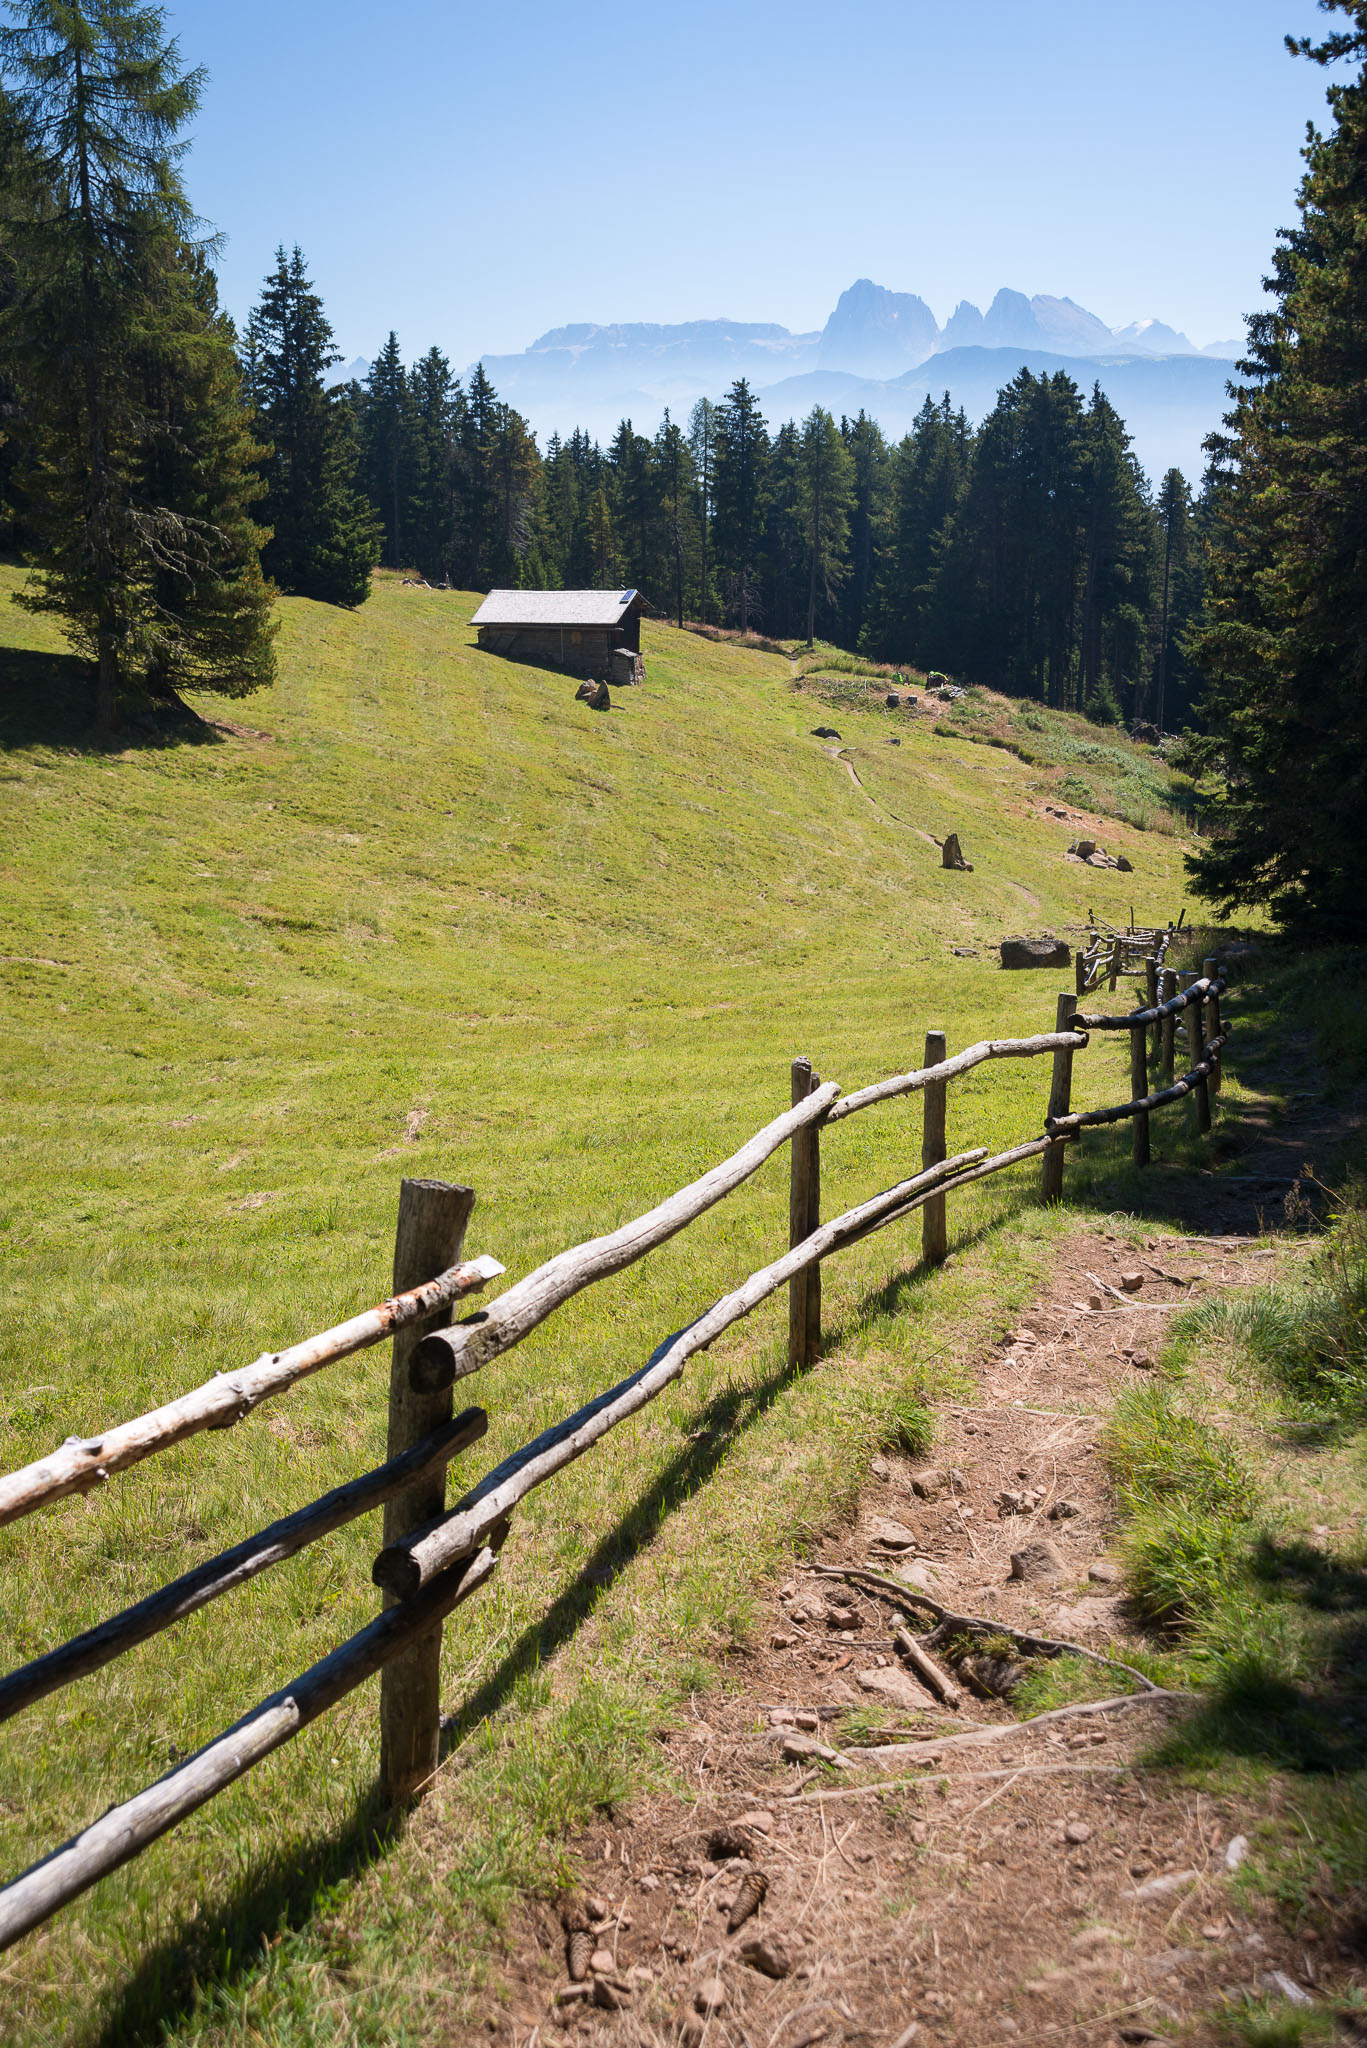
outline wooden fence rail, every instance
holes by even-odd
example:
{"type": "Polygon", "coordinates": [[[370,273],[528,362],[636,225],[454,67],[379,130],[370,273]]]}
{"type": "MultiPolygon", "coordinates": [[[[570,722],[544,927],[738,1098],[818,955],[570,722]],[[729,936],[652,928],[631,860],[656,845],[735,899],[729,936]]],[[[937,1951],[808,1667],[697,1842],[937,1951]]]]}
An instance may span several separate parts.
{"type": "Polygon", "coordinates": [[[727,1159],[621,1228],[559,1253],[477,1312],[449,1322],[462,1300],[505,1270],[494,1258],[459,1258],[474,1191],[429,1181],[402,1184],[393,1296],[376,1308],[91,1439],[76,1439],[0,1481],[0,1525],[97,1484],[202,1429],[229,1427],[307,1374],[387,1337],[393,1339],[387,1462],[262,1530],[125,1610],[0,1679],[0,1722],[12,1717],[378,1505],[385,1509],[384,1537],[371,1574],[386,1603],[378,1618],[190,1758],[0,1889],[0,1950],[195,1811],[374,1673],[381,1672],[381,1792],[395,1802],[417,1796],[437,1765],[442,1621],[492,1577],[512,1513],[527,1496],[659,1395],[695,1356],[785,1285],[789,1288],[788,1362],[804,1368],[820,1353],[820,1262],[921,1209],[926,1262],[945,1257],[947,1195],[1039,1156],[1043,1201],[1061,1198],[1066,1147],[1096,1125],[1133,1120],[1136,1163],[1148,1164],[1151,1112],[1192,1094],[1200,1130],[1208,1129],[1228,1029],[1219,1012],[1225,985],[1212,961],[1180,991],[1165,956],[1176,928],[1095,937],[1112,989],[1125,963],[1145,976],[1146,1005],[1116,1016],[1077,1010],[1087,979],[1058,999],[1055,1029],[1032,1037],[981,1041],[949,1057],[942,1032],[927,1033],[924,1066],[845,1094],[802,1059],[792,1063],[790,1106],[727,1159]],[[515,1346],[583,1288],[627,1268],[730,1195],[785,1144],[790,1147],[789,1248],[662,1342],[637,1371],[506,1457],[446,1509],[446,1467],[488,1429],[483,1408],[451,1417],[453,1383],[515,1346]],[[921,1170],[823,1223],[820,1218],[821,1135],[852,1114],[919,1091],[924,1099],[921,1170]],[[946,1107],[950,1084],[986,1061],[1053,1055],[1043,1132],[990,1157],[983,1146],[946,1156],[946,1107]],[[1095,1032],[1129,1032],[1131,1099],[1099,1110],[1071,1110],[1074,1061],[1095,1032]],[[1172,1076],[1178,1017],[1185,1018],[1189,1071],[1155,1091],[1148,1086],[1150,1060],[1172,1076]]]}

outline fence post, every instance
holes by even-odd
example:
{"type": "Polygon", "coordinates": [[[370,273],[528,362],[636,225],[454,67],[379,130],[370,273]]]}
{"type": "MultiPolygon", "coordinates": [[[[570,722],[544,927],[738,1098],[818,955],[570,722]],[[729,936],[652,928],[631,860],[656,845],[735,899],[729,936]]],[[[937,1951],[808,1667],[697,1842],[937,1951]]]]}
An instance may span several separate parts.
{"type": "MultiPolygon", "coordinates": [[[[1189,1004],[1185,1012],[1187,1023],[1188,1052],[1191,1067],[1201,1063],[1205,1056],[1205,998],[1189,1004]]],[[[1198,1132],[1205,1133],[1211,1129],[1210,1096],[1208,1078],[1204,1077],[1195,1084],[1196,1121],[1198,1132]]]]}
{"type": "MultiPolygon", "coordinates": [[[[1164,1078],[1169,1081],[1173,1079],[1175,1064],[1175,1015],[1170,1014],[1163,1019],[1160,1026],[1161,1054],[1161,1067],[1164,1078]]],[[[1165,967],[1160,976],[1160,996],[1164,1003],[1171,1001],[1177,992],[1177,972],[1165,967]]]]}
{"type": "MultiPolygon", "coordinates": [[[[1213,994],[1207,998],[1206,1019],[1206,1029],[1208,1042],[1218,1038],[1221,1030],[1220,1003],[1218,994],[1213,994]]],[[[1209,1091],[1212,1098],[1219,1093],[1222,1080],[1222,1055],[1216,1053],[1214,1066],[1209,1081],[1209,1091]]],[[[1218,979],[1220,965],[1212,958],[1203,963],[1203,973],[1210,980],[1218,979]]]]}
{"type": "MultiPolygon", "coordinates": [[[[947,1081],[940,1080],[928,1083],[923,1091],[923,1128],[922,1167],[927,1168],[946,1159],[947,1081]]],[[[942,1194],[930,1197],[923,1206],[923,1260],[930,1265],[942,1264],[947,1254],[947,1230],[946,1197],[942,1194]]],[[[947,1055],[947,1035],[941,1031],[928,1031],[925,1038],[923,1064],[929,1066],[942,1063],[947,1055]]]]}
{"type": "MultiPolygon", "coordinates": [[[[1158,1003],[1159,976],[1158,963],[1155,955],[1149,954],[1144,960],[1145,984],[1145,1006],[1151,1009],[1156,1008],[1158,1003]]],[[[1161,1037],[1161,1025],[1155,1024],[1152,1029],[1152,1044],[1155,1055],[1159,1052],[1161,1037]]]]}
{"type": "Polygon", "coordinates": [[[1085,948],[1079,947],[1075,957],[1075,986],[1076,994],[1080,997],[1086,993],[1086,988],[1088,971],[1087,952],[1085,948]]]}
{"type": "MultiPolygon", "coordinates": [[[[1130,1027],[1130,1072],[1132,1099],[1140,1099],[1148,1093],[1148,1033],[1146,1025],[1138,1024],[1130,1027]]],[[[1149,1112],[1145,1110],[1133,1115],[1133,1163],[1138,1167],[1146,1167],[1150,1162],[1150,1141],[1149,1112]]]]}
{"type": "MultiPolygon", "coordinates": [[[[1049,1118],[1059,1118],[1070,1111],[1073,1050],[1068,1048],[1055,1051],[1053,1058],[1052,1081],[1047,1113],[1049,1118]]],[[[1061,1140],[1050,1145],[1043,1155],[1041,1198],[1046,1205],[1058,1202],[1062,1195],[1065,1143],[1061,1140]]],[[[1077,1007],[1076,995],[1070,993],[1059,993],[1057,1000],[1055,1030],[1061,1032],[1071,1031],[1077,1007]]]]}
{"type": "Polygon", "coordinates": [[[1112,947],[1109,968],[1109,990],[1115,992],[1122,964],[1123,950],[1123,937],[1116,933],[1112,947]]]}
{"type": "MultiPolygon", "coordinates": [[[[820,1223],[820,1138],[817,1126],[809,1126],[794,1134],[790,1142],[790,1247],[802,1242],[820,1223]]],[[[814,1363],[819,1353],[821,1336],[821,1269],[818,1261],[789,1280],[789,1369],[801,1369],[814,1363]]],[[[799,1055],[791,1064],[791,1103],[795,1107],[820,1086],[820,1076],[813,1072],[810,1060],[799,1055]]]]}
{"type": "MultiPolygon", "coordinates": [[[[440,1725],[441,1623],[382,1668],[380,1693],[381,1791],[387,1802],[400,1803],[414,1798],[437,1768],[440,1725]]],[[[458,1262],[475,1197],[472,1188],[430,1180],[403,1179],[401,1185],[393,1270],[395,1293],[426,1282],[458,1262]]],[[[390,1459],[411,1448],[453,1415],[452,1388],[421,1394],[410,1386],[409,1360],[417,1344],[433,1329],[450,1323],[449,1309],[398,1332],[392,1342],[387,1451],[390,1459]]],[[[444,1511],[447,1469],[443,1466],[389,1501],[384,1510],[383,1541],[386,1546],[444,1511]]],[[[385,1594],[383,1606],[395,1605],[394,1596],[385,1594]]]]}

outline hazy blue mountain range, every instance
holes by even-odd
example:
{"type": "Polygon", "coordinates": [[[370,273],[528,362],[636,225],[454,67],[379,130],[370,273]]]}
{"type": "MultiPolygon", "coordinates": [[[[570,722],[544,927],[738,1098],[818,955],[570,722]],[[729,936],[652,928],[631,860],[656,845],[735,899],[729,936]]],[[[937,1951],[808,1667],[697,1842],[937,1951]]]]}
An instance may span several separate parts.
{"type": "MultiPolygon", "coordinates": [[[[483,357],[484,369],[501,396],[525,416],[543,441],[578,426],[605,441],[625,416],[642,432],[653,433],[666,404],[681,421],[699,395],[718,397],[737,377],[746,376],[759,393],[771,423],[803,415],[819,402],[838,416],[866,410],[891,437],[901,437],[925,397],[948,391],[977,423],[1022,364],[1038,372],[1065,369],[1085,390],[1098,381],[1129,424],[1138,456],[1154,481],[1175,464],[1195,483],[1203,467],[1201,439],[1219,424],[1237,341],[1197,348],[1184,334],[1153,318],[1113,329],[1071,299],[1000,290],[985,311],[963,300],[941,327],[925,300],[860,279],[843,293],[822,330],[796,334],[777,324],[703,320],[667,325],[645,323],[575,324],[548,331],[520,353],[483,357]]],[[[367,365],[359,358],[341,374],[364,376],[367,365]]]]}

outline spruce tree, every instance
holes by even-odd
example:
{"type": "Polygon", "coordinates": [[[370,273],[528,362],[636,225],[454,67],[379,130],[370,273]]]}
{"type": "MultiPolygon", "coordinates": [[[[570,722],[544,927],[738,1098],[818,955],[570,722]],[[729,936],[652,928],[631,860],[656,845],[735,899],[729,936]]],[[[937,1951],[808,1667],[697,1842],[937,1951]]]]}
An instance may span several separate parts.
{"type": "Polygon", "coordinates": [[[412,559],[423,575],[433,582],[450,580],[455,541],[456,509],[454,449],[463,395],[444,354],[433,346],[414,368],[409,379],[409,399],[412,410],[412,477],[407,517],[412,559]]]}
{"type": "Polygon", "coordinates": [[[750,629],[752,611],[759,610],[754,581],[763,528],[765,466],[769,444],[766,424],[746,378],[740,378],[716,408],[717,442],[714,489],[715,501],[714,536],[718,566],[729,573],[734,594],[734,610],[742,633],[750,629]]]}
{"type": "Polygon", "coordinates": [[[22,141],[22,165],[4,187],[14,290],[3,324],[3,343],[33,453],[26,495],[37,538],[35,587],[21,601],[62,617],[75,644],[95,665],[97,720],[108,731],[122,702],[150,686],[166,692],[182,682],[239,693],[271,679],[267,597],[255,566],[259,535],[250,518],[256,454],[238,401],[231,332],[219,314],[177,166],[186,145],[176,138],[198,103],[203,74],[183,71],[161,9],[124,0],[22,0],[0,37],[0,52],[22,141]]]}
{"type": "Polygon", "coordinates": [[[359,424],[363,455],[362,475],[372,505],[378,513],[384,538],[382,560],[393,570],[404,566],[408,507],[418,483],[418,425],[414,397],[395,333],[391,330],[365,381],[359,424]]]}
{"type": "Polygon", "coordinates": [[[807,559],[806,637],[809,649],[813,646],[819,596],[828,608],[834,604],[836,591],[848,573],[849,514],[854,495],[855,462],[831,414],[817,405],[802,426],[799,471],[799,505],[807,559]]]}
{"type": "Polygon", "coordinates": [[[1206,764],[1223,779],[1207,844],[1188,861],[1199,891],[1226,912],[1245,906],[1268,908],[1280,922],[1360,941],[1367,933],[1367,892],[1362,887],[1360,848],[1367,793],[1367,268],[1367,0],[1330,0],[1350,25],[1319,42],[1290,41],[1290,48],[1321,64],[1356,59],[1357,75],[1328,91],[1333,128],[1308,135],[1297,226],[1282,232],[1267,285],[1276,304],[1249,320],[1249,346],[1224,436],[1210,443],[1214,457],[1209,619],[1198,654],[1208,680],[1206,764]]]}
{"type": "Polygon", "coordinates": [[[373,513],[355,483],[359,454],[355,420],[345,396],[329,395],[323,373],[339,359],[321,301],[308,278],[298,246],[288,255],[281,246],[250,324],[243,364],[262,439],[271,445],[264,472],[267,487],[260,515],[273,531],[263,556],[265,569],[282,590],[323,601],[354,607],[369,595],[370,573],[379,558],[379,538],[373,513]]]}

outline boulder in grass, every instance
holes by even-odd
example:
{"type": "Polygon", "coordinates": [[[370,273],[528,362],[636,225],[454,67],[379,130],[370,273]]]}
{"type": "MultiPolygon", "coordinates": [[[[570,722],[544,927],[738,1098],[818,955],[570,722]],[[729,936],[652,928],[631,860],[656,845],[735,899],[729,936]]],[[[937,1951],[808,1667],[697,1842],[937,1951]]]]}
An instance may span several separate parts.
{"type": "Polygon", "coordinates": [[[1001,966],[1007,969],[1026,969],[1070,966],[1072,959],[1071,949],[1066,941],[1047,933],[1036,937],[1016,936],[1004,938],[1000,944],[1001,966]]]}
{"type": "Polygon", "coordinates": [[[957,834],[951,832],[942,843],[942,865],[945,869],[972,872],[972,864],[967,862],[963,855],[957,834]]]}
{"type": "Polygon", "coordinates": [[[575,693],[576,701],[583,701],[594,710],[610,710],[611,700],[606,683],[590,678],[581,683],[575,693]]]}

